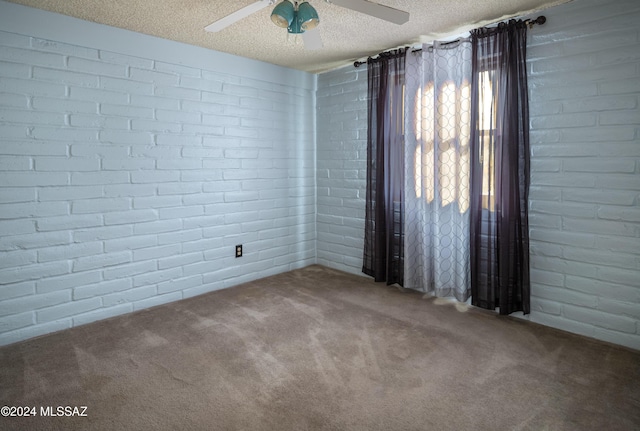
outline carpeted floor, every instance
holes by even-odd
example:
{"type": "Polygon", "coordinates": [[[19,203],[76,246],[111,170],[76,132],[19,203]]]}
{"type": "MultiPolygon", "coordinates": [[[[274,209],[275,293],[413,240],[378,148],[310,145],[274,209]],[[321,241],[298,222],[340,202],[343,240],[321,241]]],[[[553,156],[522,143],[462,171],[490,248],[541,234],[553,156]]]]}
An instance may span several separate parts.
{"type": "Polygon", "coordinates": [[[373,283],[367,279],[318,266],[313,266],[200,296],[0,348],[0,405],[36,407],[37,416],[0,418],[1,430],[500,430],[640,430],[640,352],[584,338],[512,318],[505,317],[373,283]],[[42,410],[57,413],[57,406],[72,408],[61,413],[81,413],[86,405],[85,417],[41,417],[42,410]]]}

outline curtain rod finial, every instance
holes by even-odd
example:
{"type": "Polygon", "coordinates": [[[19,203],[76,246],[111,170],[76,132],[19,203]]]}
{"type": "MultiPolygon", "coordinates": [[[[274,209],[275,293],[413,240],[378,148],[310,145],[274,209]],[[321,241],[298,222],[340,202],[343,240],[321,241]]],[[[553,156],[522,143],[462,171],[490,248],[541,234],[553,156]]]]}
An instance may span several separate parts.
{"type": "Polygon", "coordinates": [[[535,25],[543,25],[546,21],[546,17],[544,16],[539,16],[538,18],[530,20],[527,20],[526,23],[527,24],[529,28],[531,28],[535,25]]]}

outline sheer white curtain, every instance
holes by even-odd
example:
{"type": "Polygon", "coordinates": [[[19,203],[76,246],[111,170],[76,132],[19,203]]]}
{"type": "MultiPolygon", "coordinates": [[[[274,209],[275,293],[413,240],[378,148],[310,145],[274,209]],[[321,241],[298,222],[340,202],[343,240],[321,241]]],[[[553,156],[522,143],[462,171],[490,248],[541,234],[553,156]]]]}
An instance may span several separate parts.
{"type": "Polygon", "coordinates": [[[408,52],[406,61],[405,114],[405,242],[404,287],[420,290],[441,297],[454,297],[460,301],[466,301],[470,295],[469,214],[470,143],[472,54],[471,44],[464,40],[451,43],[435,43],[433,47],[424,46],[421,52],[408,52]]]}

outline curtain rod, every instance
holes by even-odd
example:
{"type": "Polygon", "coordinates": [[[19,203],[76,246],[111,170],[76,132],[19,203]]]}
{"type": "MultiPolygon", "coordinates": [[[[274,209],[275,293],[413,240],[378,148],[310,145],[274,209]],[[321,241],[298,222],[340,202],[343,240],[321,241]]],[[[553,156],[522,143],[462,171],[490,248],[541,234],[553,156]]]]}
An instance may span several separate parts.
{"type": "MultiPolygon", "coordinates": [[[[523,22],[531,28],[535,25],[543,25],[546,21],[546,16],[540,16],[534,20],[528,19],[523,22]]],[[[384,56],[388,53],[391,53],[396,50],[392,50],[394,51],[390,51],[379,53],[375,58],[369,57],[371,59],[376,60],[384,56]]],[[[358,67],[362,65],[367,64],[368,61],[354,61],[354,67],[358,68],[358,67]]],[[[411,52],[417,52],[421,51],[421,49],[417,49],[411,52]]],[[[457,42],[453,41],[449,43],[457,42]]]]}

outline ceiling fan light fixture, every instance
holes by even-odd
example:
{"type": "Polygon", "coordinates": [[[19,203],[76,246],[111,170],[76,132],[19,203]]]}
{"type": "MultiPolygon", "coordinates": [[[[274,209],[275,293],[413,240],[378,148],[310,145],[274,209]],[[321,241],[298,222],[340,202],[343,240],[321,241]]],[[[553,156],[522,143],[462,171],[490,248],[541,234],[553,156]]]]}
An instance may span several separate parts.
{"type": "Polygon", "coordinates": [[[287,29],[288,33],[295,34],[299,34],[304,33],[305,30],[301,27],[301,22],[298,18],[298,14],[296,10],[296,12],[293,20],[287,29]]]}
{"type": "Polygon", "coordinates": [[[296,11],[294,5],[288,0],[284,0],[276,6],[273,10],[271,16],[271,20],[278,26],[283,28],[287,28],[291,26],[295,19],[296,11]]]}
{"type": "Polygon", "coordinates": [[[298,5],[297,15],[296,18],[299,23],[301,28],[303,31],[310,30],[316,27],[319,23],[319,17],[316,11],[306,0],[298,5]]]}

